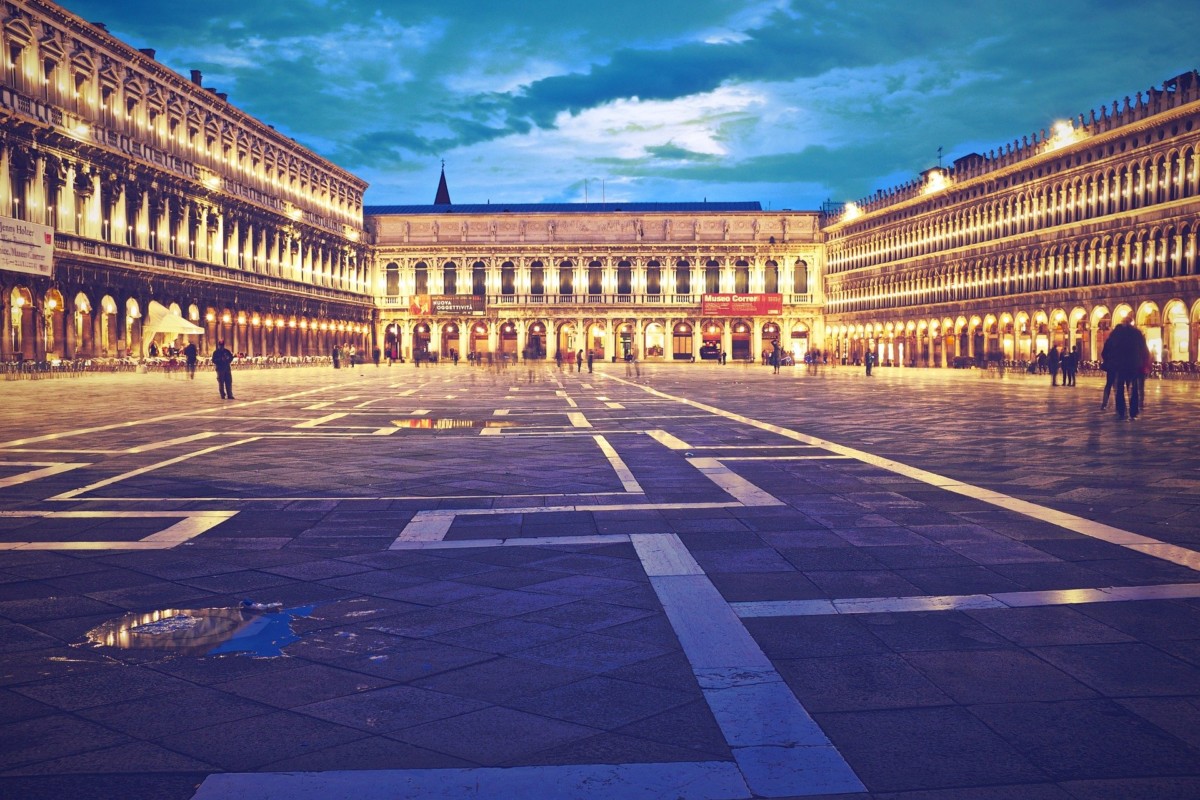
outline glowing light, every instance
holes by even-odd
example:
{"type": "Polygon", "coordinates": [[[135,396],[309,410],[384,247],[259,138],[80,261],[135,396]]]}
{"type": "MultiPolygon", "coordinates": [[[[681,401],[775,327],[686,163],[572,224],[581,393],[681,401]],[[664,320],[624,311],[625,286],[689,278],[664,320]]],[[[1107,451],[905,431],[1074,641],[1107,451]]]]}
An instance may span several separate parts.
{"type": "Polygon", "coordinates": [[[862,216],[862,210],[857,204],[851,201],[846,203],[843,212],[843,221],[850,221],[862,216]]]}
{"type": "Polygon", "coordinates": [[[932,194],[945,189],[949,184],[949,180],[945,173],[939,169],[934,169],[927,173],[926,183],[923,189],[923,194],[932,194]]]}

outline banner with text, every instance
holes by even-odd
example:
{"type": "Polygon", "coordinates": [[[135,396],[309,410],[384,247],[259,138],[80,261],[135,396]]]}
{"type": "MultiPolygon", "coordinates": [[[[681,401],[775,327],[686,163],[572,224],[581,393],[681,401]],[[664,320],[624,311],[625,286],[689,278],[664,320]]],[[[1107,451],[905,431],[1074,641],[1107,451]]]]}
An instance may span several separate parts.
{"type": "Polygon", "coordinates": [[[419,316],[444,315],[482,315],[485,310],[485,298],[481,296],[469,295],[414,295],[410,302],[410,313],[419,316]]]}
{"type": "Polygon", "coordinates": [[[32,274],[47,277],[52,276],[53,268],[54,233],[52,227],[6,217],[0,217],[0,269],[32,274]]]}
{"type": "Polygon", "coordinates": [[[743,294],[726,293],[724,294],[703,294],[701,300],[701,313],[706,316],[773,316],[782,314],[782,293],[743,294]]]}

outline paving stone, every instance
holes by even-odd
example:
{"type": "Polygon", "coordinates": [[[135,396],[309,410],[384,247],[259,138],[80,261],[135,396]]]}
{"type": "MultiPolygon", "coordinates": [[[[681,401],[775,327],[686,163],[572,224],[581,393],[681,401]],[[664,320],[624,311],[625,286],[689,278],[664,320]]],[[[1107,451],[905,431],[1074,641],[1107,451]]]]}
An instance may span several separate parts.
{"type": "Polygon", "coordinates": [[[813,658],[782,660],[778,662],[779,672],[805,708],[814,713],[829,711],[854,711],[951,705],[952,699],[898,654],[880,653],[830,658],[813,658]]]}
{"type": "Polygon", "coordinates": [[[506,708],[491,707],[479,711],[406,729],[393,734],[392,738],[483,765],[515,764],[539,751],[590,737],[599,732],[595,729],[506,708]]]}
{"type": "Polygon", "coordinates": [[[1031,651],[1107,697],[1163,696],[1187,696],[1196,694],[1200,681],[1200,668],[1175,659],[1148,645],[1138,642],[1037,647],[1031,651]]]}
{"type": "Polygon", "coordinates": [[[815,718],[869,790],[876,792],[1048,781],[1049,776],[1011,745],[962,708],[948,707],[815,714],[815,718]]]}
{"type": "Polygon", "coordinates": [[[1114,777],[1144,777],[1157,774],[1187,774],[1194,771],[1200,752],[1107,699],[1032,703],[997,703],[973,706],[970,711],[1056,780],[1114,777]]]}

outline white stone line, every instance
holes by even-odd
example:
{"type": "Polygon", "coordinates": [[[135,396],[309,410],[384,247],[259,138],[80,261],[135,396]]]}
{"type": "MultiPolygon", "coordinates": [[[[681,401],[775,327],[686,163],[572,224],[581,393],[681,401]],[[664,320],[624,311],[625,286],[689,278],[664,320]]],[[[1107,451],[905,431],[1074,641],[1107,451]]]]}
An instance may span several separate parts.
{"type": "Polygon", "coordinates": [[[400,549],[395,546],[402,542],[441,542],[452,525],[455,518],[454,514],[442,514],[434,512],[418,512],[401,532],[389,549],[400,549]]]}
{"type": "Polygon", "coordinates": [[[725,455],[721,456],[721,461],[770,461],[774,462],[783,461],[804,461],[827,460],[848,460],[850,456],[829,454],[827,455],[787,456],[782,455],[776,456],[731,456],[725,455]]]}
{"type": "Polygon", "coordinates": [[[400,429],[393,427],[389,428],[381,428],[374,430],[371,435],[380,436],[392,435],[398,432],[400,429]]]}
{"type": "Polygon", "coordinates": [[[633,545],[648,577],[658,577],[672,575],[705,575],[703,570],[675,535],[650,534],[631,534],[627,537],[633,545]]]}
{"type": "Polygon", "coordinates": [[[569,412],[567,416],[573,427],[578,428],[592,428],[591,424],[583,413],[577,412],[569,412]]]}
{"type": "Polygon", "coordinates": [[[986,594],[784,601],[737,602],[730,604],[740,618],[879,613],[894,613],[1069,605],[1088,603],[1200,597],[1200,583],[1166,584],[1010,592],[986,594]]]}
{"type": "Polygon", "coordinates": [[[482,428],[479,433],[480,436],[497,436],[501,435],[501,429],[497,428],[482,428]]]}
{"type": "Polygon", "coordinates": [[[626,492],[643,495],[644,491],[634,476],[615,449],[611,445],[602,435],[595,435],[594,439],[609,462],[626,492]]]}
{"type": "Polygon", "coordinates": [[[747,506],[781,506],[786,504],[730,470],[715,458],[693,457],[686,460],[724,491],[747,506]]]}
{"type": "Polygon", "coordinates": [[[390,550],[422,550],[525,546],[596,545],[602,544],[625,543],[631,539],[629,534],[593,534],[591,535],[544,537],[519,537],[492,539],[449,540],[433,541],[396,541],[390,546],[390,550]]]}
{"type": "MultiPolygon", "coordinates": [[[[0,443],[0,450],[45,441],[50,441],[123,428],[136,428],[150,424],[189,417],[202,412],[187,411],[170,414],[165,414],[138,420],[133,420],[30,437],[0,443]]],[[[329,390],[330,387],[322,387],[275,397],[253,401],[245,401],[239,404],[239,409],[251,405],[281,401],[329,390]]]]}
{"type": "Polygon", "coordinates": [[[724,761],[602,765],[582,765],[487,768],[289,772],[218,773],[207,776],[193,796],[193,800],[329,800],[334,797],[358,800],[576,800],[616,799],[633,800],[746,800],[752,796],[734,762],[724,761]]]}
{"type": "Polygon", "coordinates": [[[409,412],[409,416],[424,416],[430,413],[431,409],[417,408],[409,412]]]}
{"type": "Polygon", "coordinates": [[[315,410],[319,410],[327,407],[333,405],[335,401],[330,400],[316,403],[303,407],[302,410],[308,411],[315,410]]]}
{"type": "Polygon", "coordinates": [[[630,537],[710,708],[754,797],[774,797],[861,792],[866,790],[853,771],[796,698],[746,628],[688,552],[679,537],[671,533],[649,540],[630,537]]]}
{"type": "MultiPolygon", "coordinates": [[[[628,497],[628,493],[614,491],[610,492],[572,492],[561,495],[547,495],[542,493],[491,495],[473,495],[465,499],[463,495],[412,495],[328,496],[208,497],[187,497],[186,502],[214,502],[241,503],[268,502],[272,503],[287,502],[330,502],[425,501],[455,501],[484,499],[507,500],[514,498],[527,498],[542,499],[550,497],[628,497]]],[[[165,496],[142,496],[140,497],[68,498],[54,497],[46,498],[45,502],[69,499],[75,501],[114,503],[181,502],[181,498],[165,496]]],[[[646,504],[603,505],[603,510],[642,510],[651,508],[646,504]]],[[[692,508],[724,508],[741,507],[740,503],[729,502],[713,504],[693,504],[683,507],[692,508]]],[[[592,510],[602,507],[582,505],[566,507],[566,510],[592,510]]],[[[679,506],[667,505],[658,508],[675,508],[679,506]]],[[[536,507],[528,510],[540,510],[536,507]]]]}
{"type": "Polygon", "coordinates": [[[338,412],[321,417],[312,419],[291,426],[297,429],[315,428],[325,423],[348,416],[348,412],[338,412]]]}
{"type": "Polygon", "coordinates": [[[690,450],[691,446],[667,432],[660,429],[658,430],[647,430],[646,434],[666,447],[671,450],[690,450]]]}
{"type": "Polygon", "coordinates": [[[236,511],[196,512],[168,528],[144,538],[140,541],[175,545],[194,538],[236,515],[236,511]]]}
{"type": "Polygon", "coordinates": [[[343,403],[347,403],[359,399],[360,396],[354,395],[350,396],[339,398],[334,402],[343,403]]]}
{"type": "Polygon", "coordinates": [[[506,416],[510,414],[510,409],[503,408],[501,409],[496,409],[493,413],[494,416],[506,416]]]}
{"type": "Polygon", "coordinates": [[[41,511],[20,511],[16,512],[4,512],[4,516],[18,517],[22,516],[60,518],[183,518],[176,523],[156,533],[135,541],[48,541],[26,542],[0,542],[0,550],[152,550],[169,549],[190,540],[236,515],[237,511],[140,512],[104,511],[71,511],[63,512],[41,511]]]}
{"type": "MultiPolygon", "coordinates": [[[[52,500],[70,500],[99,488],[109,485],[199,456],[225,449],[256,441],[260,438],[256,436],[206,448],[143,467],[66,492],[47,499],[52,500]]],[[[191,501],[196,498],[186,498],[191,501]]]]}
{"type": "Polygon", "coordinates": [[[187,436],[170,439],[130,448],[123,452],[133,454],[142,453],[177,445],[213,437],[217,433],[209,431],[207,431],[187,436]]]}
{"type": "Polygon", "coordinates": [[[28,471],[0,479],[0,489],[58,474],[90,465],[88,463],[76,462],[4,462],[0,466],[39,466],[43,468],[28,471]]]}
{"type": "Polygon", "coordinates": [[[364,408],[373,404],[384,401],[384,398],[376,398],[359,403],[354,406],[354,408],[364,408]]]}
{"type": "Polygon", "coordinates": [[[624,405],[618,402],[606,402],[605,404],[608,408],[615,409],[624,409],[625,407],[624,405]]]}
{"type": "Polygon", "coordinates": [[[712,414],[824,449],[943,489],[1093,538],[1126,547],[1130,549],[1200,570],[1200,553],[1064,512],[1045,507],[998,492],[969,484],[866,452],[815,437],[692,400],[667,394],[651,387],[609,377],[642,389],[650,394],[696,408],[712,414]]]}

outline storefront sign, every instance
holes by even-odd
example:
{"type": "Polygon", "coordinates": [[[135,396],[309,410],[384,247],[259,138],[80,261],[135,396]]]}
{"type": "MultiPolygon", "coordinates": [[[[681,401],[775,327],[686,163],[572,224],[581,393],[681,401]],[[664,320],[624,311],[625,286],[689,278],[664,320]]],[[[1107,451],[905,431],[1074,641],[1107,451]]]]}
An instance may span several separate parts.
{"type": "Polygon", "coordinates": [[[54,235],[52,227],[6,217],[0,217],[0,269],[49,277],[53,270],[54,235]]]}
{"type": "Polygon", "coordinates": [[[410,302],[409,312],[414,315],[421,316],[450,315],[482,315],[485,310],[485,298],[481,296],[469,295],[414,295],[410,302]]]}
{"type": "Polygon", "coordinates": [[[770,294],[743,294],[727,293],[725,294],[703,294],[701,301],[701,313],[706,316],[777,316],[782,314],[782,295],[774,293],[770,294]]]}

